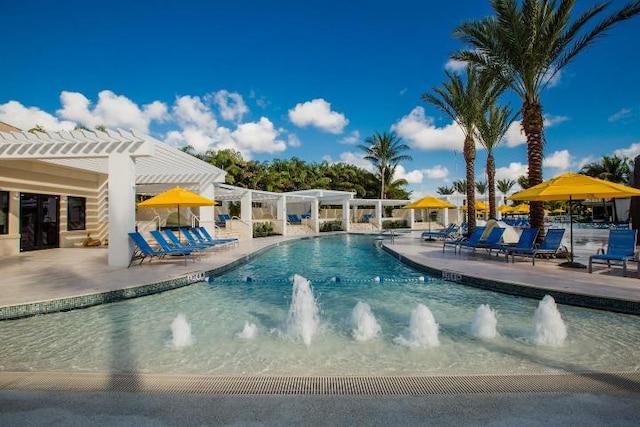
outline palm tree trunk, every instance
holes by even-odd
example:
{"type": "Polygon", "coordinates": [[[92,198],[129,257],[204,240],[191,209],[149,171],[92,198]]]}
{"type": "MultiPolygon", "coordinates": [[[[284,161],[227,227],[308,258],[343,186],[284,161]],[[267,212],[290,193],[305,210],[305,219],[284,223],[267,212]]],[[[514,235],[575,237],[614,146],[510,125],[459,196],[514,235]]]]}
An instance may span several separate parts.
{"type": "Polygon", "coordinates": [[[475,180],[474,162],[475,162],[476,151],[473,139],[470,135],[466,135],[464,143],[464,155],[466,166],[466,176],[467,186],[466,190],[467,196],[467,219],[468,227],[467,231],[469,235],[472,233],[476,225],[475,196],[475,190],[474,186],[475,180]]]}
{"type": "MultiPolygon", "coordinates": [[[[524,102],[521,110],[522,114],[522,127],[526,135],[527,141],[528,175],[529,186],[534,186],[540,184],[542,180],[543,140],[543,121],[542,108],[537,99],[533,98],[527,98],[524,102]]],[[[539,228],[538,242],[542,241],[544,237],[544,211],[542,202],[530,202],[530,226],[539,228]]]]}
{"type": "Polygon", "coordinates": [[[487,177],[489,200],[489,218],[493,219],[497,218],[496,214],[495,195],[495,160],[492,154],[488,154],[486,163],[487,173],[487,177]]]}

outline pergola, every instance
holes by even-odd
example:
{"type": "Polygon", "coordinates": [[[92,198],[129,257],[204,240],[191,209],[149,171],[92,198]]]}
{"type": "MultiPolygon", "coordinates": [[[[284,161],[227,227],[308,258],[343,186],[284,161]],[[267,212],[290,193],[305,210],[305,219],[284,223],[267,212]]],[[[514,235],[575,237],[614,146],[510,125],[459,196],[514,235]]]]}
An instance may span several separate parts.
{"type": "MultiPolygon", "coordinates": [[[[148,135],[132,131],[116,130],[97,131],[77,130],[56,132],[0,132],[0,162],[16,160],[28,160],[107,175],[108,179],[109,265],[124,266],[128,264],[132,250],[127,233],[135,230],[135,197],[137,188],[144,188],[148,194],[178,185],[193,188],[206,197],[214,198],[214,182],[223,182],[226,172],[168,145],[148,135]]],[[[213,208],[202,208],[200,221],[205,224],[214,222],[213,208]]]]}

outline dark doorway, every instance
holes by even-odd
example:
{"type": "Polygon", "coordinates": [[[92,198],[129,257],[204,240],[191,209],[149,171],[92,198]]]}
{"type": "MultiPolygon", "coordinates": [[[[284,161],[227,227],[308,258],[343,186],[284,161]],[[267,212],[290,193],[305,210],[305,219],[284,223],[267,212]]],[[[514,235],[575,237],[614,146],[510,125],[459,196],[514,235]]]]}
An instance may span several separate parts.
{"type": "Polygon", "coordinates": [[[20,251],[26,251],[54,248],[59,247],[59,196],[25,193],[21,193],[20,202],[20,222],[21,232],[20,251]]]}

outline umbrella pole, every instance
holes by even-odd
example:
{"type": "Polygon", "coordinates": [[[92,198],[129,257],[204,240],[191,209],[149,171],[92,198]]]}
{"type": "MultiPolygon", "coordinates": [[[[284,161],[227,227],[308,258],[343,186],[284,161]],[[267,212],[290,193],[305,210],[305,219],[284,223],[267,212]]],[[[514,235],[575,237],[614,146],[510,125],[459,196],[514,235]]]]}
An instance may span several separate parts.
{"type": "Polygon", "coordinates": [[[572,201],[572,197],[570,195],[569,200],[569,204],[570,226],[570,246],[569,261],[559,264],[559,265],[563,267],[574,268],[586,268],[586,265],[580,263],[574,262],[573,228],[572,205],[573,205],[572,201]]]}
{"type": "MultiPolygon", "coordinates": [[[[427,208],[428,218],[428,228],[429,234],[431,234],[430,219],[430,210],[431,209],[427,208]]],[[[430,236],[431,237],[426,238],[425,241],[435,241],[436,239],[430,236]]]]}

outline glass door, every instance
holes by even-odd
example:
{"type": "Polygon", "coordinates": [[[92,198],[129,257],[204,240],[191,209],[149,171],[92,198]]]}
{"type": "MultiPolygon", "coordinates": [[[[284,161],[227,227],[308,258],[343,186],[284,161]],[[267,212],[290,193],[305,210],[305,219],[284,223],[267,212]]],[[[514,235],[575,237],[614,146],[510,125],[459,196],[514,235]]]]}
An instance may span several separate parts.
{"type": "Polygon", "coordinates": [[[21,193],[20,204],[20,220],[21,234],[20,251],[26,251],[54,248],[59,247],[59,196],[25,193],[21,193]]]}

